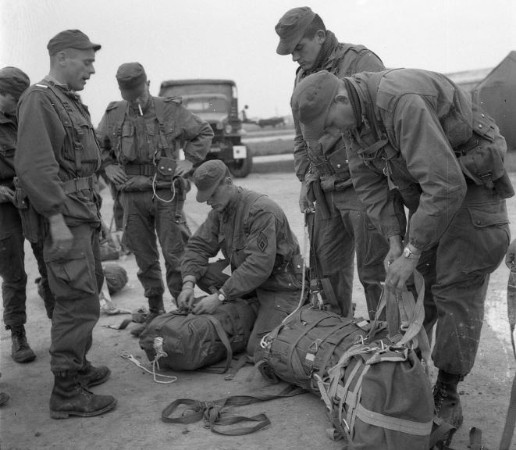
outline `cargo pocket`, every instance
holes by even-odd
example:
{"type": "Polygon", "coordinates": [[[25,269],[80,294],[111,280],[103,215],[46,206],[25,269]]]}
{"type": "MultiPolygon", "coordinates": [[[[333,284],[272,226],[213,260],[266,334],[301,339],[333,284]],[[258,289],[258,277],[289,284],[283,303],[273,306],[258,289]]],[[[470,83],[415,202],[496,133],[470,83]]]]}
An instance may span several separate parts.
{"type": "Polygon", "coordinates": [[[133,124],[127,121],[125,121],[122,127],[120,142],[120,151],[124,158],[123,159],[130,162],[136,160],[135,143],[135,129],[133,124]]]}
{"type": "Polygon", "coordinates": [[[77,300],[97,293],[96,278],[93,268],[89,263],[85,254],[81,252],[74,255],[67,255],[63,258],[57,258],[51,252],[44,258],[47,264],[49,280],[51,289],[56,299],[67,300],[77,300]]]}
{"type": "Polygon", "coordinates": [[[470,205],[460,211],[450,230],[451,237],[455,242],[452,247],[456,248],[459,256],[463,273],[491,273],[499,266],[506,252],[510,239],[508,224],[509,223],[504,201],[495,203],[470,205]]]}

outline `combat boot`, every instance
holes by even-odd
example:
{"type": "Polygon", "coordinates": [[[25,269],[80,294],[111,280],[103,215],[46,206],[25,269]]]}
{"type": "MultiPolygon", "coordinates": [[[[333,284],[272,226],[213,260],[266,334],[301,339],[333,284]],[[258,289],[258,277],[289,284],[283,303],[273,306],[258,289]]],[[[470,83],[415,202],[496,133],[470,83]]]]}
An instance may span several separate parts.
{"type": "Polygon", "coordinates": [[[54,386],[51,395],[49,404],[50,408],[50,417],[54,419],[65,419],[71,416],[90,417],[103,414],[115,408],[117,402],[115,398],[109,395],[96,395],[84,388],[79,381],[77,373],[72,372],[54,373],[54,386]]]}
{"type": "Polygon", "coordinates": [[[20,363],[27,363],[33,361],[36,357],[35,353],[33,352],[28,343],[26,337],[25,330],[23,325],[18,325],[16,326],[11,326],[12,351],[11,355],[14,361],[20,363]]]}
{"type": "Polygon", "coordinates": [[[78,371],[77,376],[79,382],[83,387],[87,388],[99,385],[107,381],[111,373],[110,369],[106,366],[100,366],[96,367],[92,365],[88,362],[84,368],[78,371]]]}
{"type": "Polygon", "coordinates": [[[134,337],[139,337],[146,327],[151,323],[153,319],[160,315],[165,313],[165,307],[164,309],[163,299],[161,295],[157,296],[152,296],[148,298],[149,309],[149,313],[144,323],[140,324],[131,330],[130,332],[134,337]]]}
{"type": "Polygon", "coordinates": [[[459,394],[457,389],[459,381],[462,381],[463,376],[450,374],[440,370],[438,376],[436,383],[433,389],[433,394],[435,410],[435,414],[440,418],[455,428],[455,429],[450,433],[445,445],[450,445],[454,432],[461,427],[463,421],[462,408],[459,394]]]}

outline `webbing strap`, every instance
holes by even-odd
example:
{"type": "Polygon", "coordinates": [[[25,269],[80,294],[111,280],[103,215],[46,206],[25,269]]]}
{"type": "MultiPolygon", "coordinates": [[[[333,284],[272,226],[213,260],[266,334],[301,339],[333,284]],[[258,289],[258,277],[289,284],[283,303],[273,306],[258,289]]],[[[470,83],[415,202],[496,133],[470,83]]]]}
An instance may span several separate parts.
{"type": "Polygon", "coordinates": [[[170,423],[188,424],[204,419],[205,426],[215,433],[223,435],[236,436],[249,434],[264,428],[272,423],[265,414],[261,414],[250,417],[229,415],[225,410],[229,406],[242,406],[275,399],[290,397],[301,394],[306,393],[306,391],[298,387],[289,384],[284,390],[277,394],[240,395],[223,398],[218,400],[205,402],[191,399],[178,399],[168,405],[162,412],[161,418],[163,422],[170,423]],[[230,425],[242,422],[250,422],[257,422],[254,426],[231,429],[220,428],[230,425]],[[177,416],[172,415],[181,408],[177,416]]]}
{"type": "Polygon", "coordinates": [[[95,180],[95,175],[87,177],[82,177],[69,180],[63,182],[62,186],[61,186],[65,194],[75,193],[76,192],[87,189],[91,190],[93,188],[95,180]]]}
{"type": "Polygon", "coordinates": [[[227,354],[225,367],[218,371],[218,373],[225,373],[229,368],[231,364],[233,357],[233,352],[226,332],[217,318],[212,315],[204,315],[213,325],[223,345],[225,346],[227,354]]]}
{"type": "Polygon", "coordinates": [[[364,422],[369,424],[391,430],[419,436],[425,436],[430,435],[433,423],[433,420],[424,423],[388,416],[368,410],[362,404],[358,404],[357,409],[357,417],[364,422]]]}

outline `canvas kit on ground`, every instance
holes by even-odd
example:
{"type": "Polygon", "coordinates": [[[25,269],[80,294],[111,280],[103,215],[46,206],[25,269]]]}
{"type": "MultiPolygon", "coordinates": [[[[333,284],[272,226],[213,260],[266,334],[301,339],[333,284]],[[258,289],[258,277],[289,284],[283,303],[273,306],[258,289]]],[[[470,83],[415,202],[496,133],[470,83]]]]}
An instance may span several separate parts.
{"type": "Polygon", "coordinates": [[[254,300],[237,300],[220,305],[213,314],[204,314],[196,315],[182,310],[178,310],[158,316],[145,328],[140,337],[139,343],[150,361],[155,360],[156,352],[154,346],[154,339],[160,336],[163,340],[163,350],[165,354],[160,357],[159,362],[160,367],[175,370],[194,370],[215,364],[225,359],[227,364],[219,371],[224,372],[229,368],[233,355],[245,350],[256,318],[256,306],[254,300]]]}

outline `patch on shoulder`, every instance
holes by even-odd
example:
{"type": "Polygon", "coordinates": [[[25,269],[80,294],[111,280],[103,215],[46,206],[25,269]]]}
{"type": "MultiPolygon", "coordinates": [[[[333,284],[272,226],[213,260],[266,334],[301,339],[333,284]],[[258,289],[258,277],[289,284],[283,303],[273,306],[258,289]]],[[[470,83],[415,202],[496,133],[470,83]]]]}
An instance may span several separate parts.
{"type": "Polygon", "coordinates": [[[260,251],[265,252],[268,246],[268,239],[264,232],[260,232],[257,241],[257,245],[260,250],[260,251]]]}

